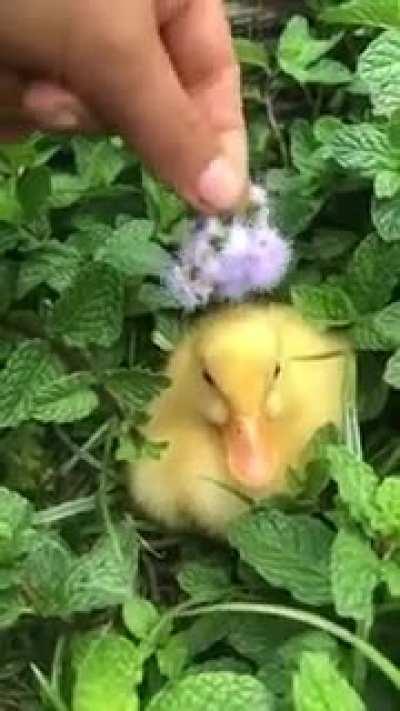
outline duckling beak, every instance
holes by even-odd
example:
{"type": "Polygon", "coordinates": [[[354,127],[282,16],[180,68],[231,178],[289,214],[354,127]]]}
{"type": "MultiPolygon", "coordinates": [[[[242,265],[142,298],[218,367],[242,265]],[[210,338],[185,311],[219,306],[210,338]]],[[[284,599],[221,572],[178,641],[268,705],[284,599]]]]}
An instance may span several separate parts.
{"type": "Polygon", "coordinates": [[[236,481],[247,488],[258,489],[264,487],[268,476],[270,460],[265,443],[265,436],[261,418],[247,416],[249,417],[233,417],[224,428],[224,442],[226,450],[228,465],[231,475],[236,481]]]}

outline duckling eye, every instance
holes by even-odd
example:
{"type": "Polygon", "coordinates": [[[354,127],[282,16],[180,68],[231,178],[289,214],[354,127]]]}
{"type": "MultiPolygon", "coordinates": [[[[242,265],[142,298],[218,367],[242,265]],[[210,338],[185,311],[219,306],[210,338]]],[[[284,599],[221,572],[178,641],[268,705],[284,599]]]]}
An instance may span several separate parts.
{"type": "Polygon", "coordinates": [[[281,366],[278,362],[275,366],[275,367],[273,375],[274,380],[277,380],[281,373],[281,366]]]}
{"type": "Polygon", "coordinates": [[[202,372],[202,376],[205,381],[208,384],[212,387],[215,387],[215,382],[210,374],[207,370],[203,370],[202,372]]]}

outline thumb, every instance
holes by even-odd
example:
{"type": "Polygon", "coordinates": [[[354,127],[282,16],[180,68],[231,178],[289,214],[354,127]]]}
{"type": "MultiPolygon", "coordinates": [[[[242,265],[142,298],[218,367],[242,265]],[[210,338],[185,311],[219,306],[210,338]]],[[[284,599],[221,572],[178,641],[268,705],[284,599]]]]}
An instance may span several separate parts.
{"type": "Polygon", "coordinates": [[[228,211],[234,209],[242,197],[245,189],[245,181],[224,156],[223,148],[207,117],[203,115],[181,85],[160,37],[150,3],[134,3],[130,0],[119,0],[119,7],[113,6],[111,19],[109,0],[97,0],[96,5],[96,18],[90,17],[90,2],[80,12],[80,29],[74,39],[73,60],[68,62],[68,83],[108,126],[120,133],[162,179],[171,184],[198,209],[207,212],[228,211]],[[87,27],[95,27],[91,38],[87,36],[87,27]],[[135,16],[131,20],[133,6],[135,16]]]}

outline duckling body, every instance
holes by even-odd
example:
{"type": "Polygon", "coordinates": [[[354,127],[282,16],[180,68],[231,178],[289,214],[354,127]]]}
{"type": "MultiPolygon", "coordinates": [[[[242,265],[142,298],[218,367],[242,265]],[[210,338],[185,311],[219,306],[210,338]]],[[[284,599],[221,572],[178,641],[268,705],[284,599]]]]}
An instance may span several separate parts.
{"type": "Polygon", "coordinates": [[[166,373],[171,383],[151,405],[149,422],[143,431],[150,440],[168,442],[168,447],[159,460],[144,457],[130,472],[130,489],[137,504],[152,517],[172,528],[186,528],[194,525],[213,535],[221,535],[231,520],[246,509],[246,502],[228,489],[234,489],[255,500],[284,492],[288,485],[287,472],[300,464],[307,444],[317,429],[329,422],[341,426],[344,377],[349,346],[341,336],[321,333],[304,321],[293,307],[275,304],[249,305],[220,308],[211,315],[200,318],[178,345],[167,366],[166,373]],[[338,353],[328,358],[316,358],[327,353],[338,353]]]}

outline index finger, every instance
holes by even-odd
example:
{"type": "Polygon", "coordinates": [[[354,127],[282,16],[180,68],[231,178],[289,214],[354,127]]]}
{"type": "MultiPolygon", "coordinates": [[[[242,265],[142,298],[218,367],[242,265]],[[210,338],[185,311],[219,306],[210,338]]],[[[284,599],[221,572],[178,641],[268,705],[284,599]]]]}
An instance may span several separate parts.
{"type": "Polygon", "coordinates": [[[224,12],[224,6],[221,0],[158,0],[157,7],[162,36],[181,83],[194,102],[200,112],[218,134],[221,150],[229,162],[242,178],[245,190],[247,186],[248,177],[246,136],[241,102],[240,81],[240,71],[235,58],[229,25],[224,12]]]}

